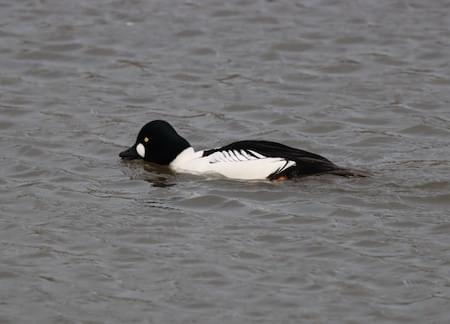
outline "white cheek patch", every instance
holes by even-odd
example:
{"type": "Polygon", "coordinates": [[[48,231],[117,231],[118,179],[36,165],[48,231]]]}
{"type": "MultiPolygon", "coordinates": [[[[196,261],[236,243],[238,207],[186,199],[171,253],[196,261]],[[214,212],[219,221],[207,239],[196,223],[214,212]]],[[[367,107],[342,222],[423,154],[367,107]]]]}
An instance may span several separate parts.
{"type": "Polygon", "coordinates": [[[145,149],[144,145],[140,143],[136,146],[136,150],[138,154],[141,158],[144,158],[145,156],[145,149]]]}

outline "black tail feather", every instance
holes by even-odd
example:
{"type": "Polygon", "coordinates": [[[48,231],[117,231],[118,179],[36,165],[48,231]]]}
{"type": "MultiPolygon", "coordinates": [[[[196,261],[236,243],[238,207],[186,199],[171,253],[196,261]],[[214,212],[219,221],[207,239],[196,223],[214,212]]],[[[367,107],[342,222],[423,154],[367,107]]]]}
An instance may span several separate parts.
{"type": "Polygon", "coordinates": [[[330,174],[346,177],[369,177],[370,175],[370,173],[366,171],[354,169],[341,168],[337,168],[337,169],[325,172],[325,173],[330,174]]]}
{"type": "Polygon", "coordinates": [[[296,160],[297,164],[287,169],[280,173],[275,172],[275,173],[270,175],[267,179],[274,180],[284,178],[299,178],[308,176],[317,175],[329,174],[346,177],[368,177],[370,173],[360,170],[345,168],[340,167],[331,162],[327,160],[320,160],[308,158],[303,158],[300,160],[296,160]]]}

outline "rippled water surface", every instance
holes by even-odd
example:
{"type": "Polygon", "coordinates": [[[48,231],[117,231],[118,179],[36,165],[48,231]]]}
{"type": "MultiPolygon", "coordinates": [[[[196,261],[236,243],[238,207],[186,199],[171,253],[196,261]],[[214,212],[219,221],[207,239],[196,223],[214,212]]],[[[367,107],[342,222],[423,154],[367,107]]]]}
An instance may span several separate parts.
{"type": "Polygon", "coordinates": [[[27,0],[0,2],[0,323],[447,323],[450,316],[450,7],[449,1],[356,0],[262,1],[27,0]],[[153,119],[166,119],[198,149],[215,147],[240,139],[269,139],[322,154],[340,165],[371,171],[372,177],[356,179],[324,176],[282,183],[233,181],[219,178],[177,174],[139,162],[121,162],[116,154],[132,143],[141,125],[153,119]]]}

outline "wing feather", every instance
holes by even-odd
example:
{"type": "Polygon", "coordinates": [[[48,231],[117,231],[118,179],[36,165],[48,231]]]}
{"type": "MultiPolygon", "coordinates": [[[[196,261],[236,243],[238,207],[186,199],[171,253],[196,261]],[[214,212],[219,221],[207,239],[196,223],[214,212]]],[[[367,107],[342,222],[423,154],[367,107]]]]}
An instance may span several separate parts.
{"type": "Polygon", "coordinates": [[[240,162],[261,159],[268,158],[256,152],[249,151],[243,150],[237,151],[239,150],[220,150],[208,155],[210,163],[227,162],[231,163],[232,162],[240,162]]]}
{"type": "Polygon", "coordinates": [[[257,158],[260,159],[265,158],[267,157],[253,150],[249,150],[249,152],[257,158]]]}
{"type": "Polygon", "coordinates": [[[242,156],[243,156],[245,160],[251,160],[256,159],[256,158],[250,155],[243,149],[240,150],[242,156]]]}

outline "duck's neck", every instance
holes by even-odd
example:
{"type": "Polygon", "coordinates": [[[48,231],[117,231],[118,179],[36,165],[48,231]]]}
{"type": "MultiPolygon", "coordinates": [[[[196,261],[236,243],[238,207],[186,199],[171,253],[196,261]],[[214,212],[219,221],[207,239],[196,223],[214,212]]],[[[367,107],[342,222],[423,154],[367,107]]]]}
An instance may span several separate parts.
{"type": "Polygon", "coordinates": [[[191,161],[195,159],[199,158],[203,156],[203,151],[199,151],[197,152],[190,146],[177,155],[177,156],[170,164],[170,166],[175,168],[184,166],[185,165],[191,161]]]}

